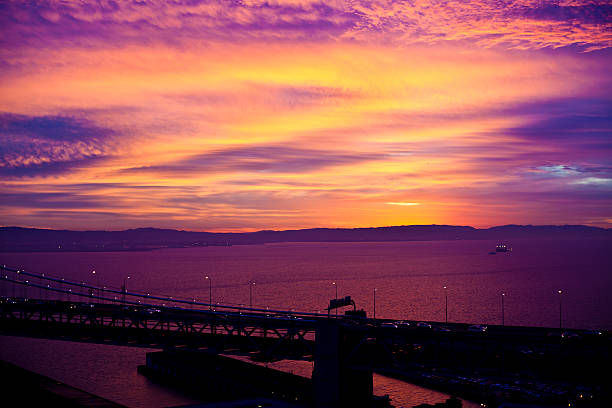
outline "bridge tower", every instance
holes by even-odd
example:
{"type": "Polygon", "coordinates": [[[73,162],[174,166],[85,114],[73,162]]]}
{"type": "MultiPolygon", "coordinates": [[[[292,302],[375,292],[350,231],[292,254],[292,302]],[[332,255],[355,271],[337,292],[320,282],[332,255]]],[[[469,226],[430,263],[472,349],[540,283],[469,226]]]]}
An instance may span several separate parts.
{"type": "Polygon", "coordinates": [[[316,408],[372,407],[373,383],[371,364],[357,364],[349,358],[351,352],[357,344],[357,333],[352,332],[342,325],[335,319],[320,320],[317,324],[316,333],[314,363],[315,363],[312,377],[313,385],[313,399],[316,408]]]}

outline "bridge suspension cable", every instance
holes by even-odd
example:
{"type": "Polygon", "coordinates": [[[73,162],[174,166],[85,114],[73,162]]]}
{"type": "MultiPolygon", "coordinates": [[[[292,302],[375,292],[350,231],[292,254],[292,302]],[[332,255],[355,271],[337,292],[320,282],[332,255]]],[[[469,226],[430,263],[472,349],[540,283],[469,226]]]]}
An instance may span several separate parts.
{"type": "Polygon", "coordinates": [[[281,314],[301,316],[327,317],[326,314],[288,310],[250,307],[238,306],[234,304],[207,303],[194,300],[187,300],[170,296],[156,295],[124,290],[119,290],[104,286],[102,287],[86,283],[69,280],[44,273],[35,273],[20,269],[13,268],[6,265],[0,265],[0,269],[4,272],[0,280],[16,285],[35,288],[56,294],[89,298],[93,298],[93,292],[97,293],[96,299],[116,303],[122,303],[134,305],[157,307],[162,306],[167,308],[166,303],[175,307],[179,305],[190,307],[204,307],[210,309],[220,309],[228,311],[281,314]],[[100,296],[100,292],[128,296],[137,301],[122,300],[117,297],[111,297],[100,296]],[[27,279],[19,279],[20,276],[28,277],[39,280],[39,285],[27,279]],[[60,288],[49,285],[42,285],[42,281],[51,282],[60,286],[60,288]],[[88,290],[88,294],[77,291],[72,291],[72,287],[88,290]],[[167,302],[158,305],[152,302],[167,302]],[[8,273],[14,274],[13,278],[9,277],[8,273]]]}

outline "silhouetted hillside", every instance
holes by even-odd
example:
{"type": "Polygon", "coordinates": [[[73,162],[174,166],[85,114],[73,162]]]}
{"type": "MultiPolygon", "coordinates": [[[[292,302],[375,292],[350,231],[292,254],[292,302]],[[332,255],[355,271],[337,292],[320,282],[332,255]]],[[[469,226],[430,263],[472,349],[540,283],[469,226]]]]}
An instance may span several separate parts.
{"type": "Polygon", "coordinates": [[[352,242],[397,241],[479,239],[491,239],[503,241],[528,238],[612,238],[612,229],[583,226],[532,226],[510,225],[481,229],[465,226],[429,225],[415,225],[372,228],[338,229],[321,228],[297,230],[275,231],[261,231],[245,233],[217,233],[184,231],[168,229],[143,228],[120,231],[79,231],[38,229],[14,227],[0,227],[0,251],[100,251],[145,250],[167,247],[185,247],[231,245],[258,244],[281,242],[352,242]]]}

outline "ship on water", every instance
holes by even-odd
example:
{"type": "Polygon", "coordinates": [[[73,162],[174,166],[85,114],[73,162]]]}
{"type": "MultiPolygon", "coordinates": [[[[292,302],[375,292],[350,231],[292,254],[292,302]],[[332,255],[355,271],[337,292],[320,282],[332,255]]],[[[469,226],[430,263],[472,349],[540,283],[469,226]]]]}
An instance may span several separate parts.
{"type": "Polygon", "coordinates": [[[496,247],[495,252],[511,252],[512,250],[512,248],[505,244],[498,244],[496,247]]]}

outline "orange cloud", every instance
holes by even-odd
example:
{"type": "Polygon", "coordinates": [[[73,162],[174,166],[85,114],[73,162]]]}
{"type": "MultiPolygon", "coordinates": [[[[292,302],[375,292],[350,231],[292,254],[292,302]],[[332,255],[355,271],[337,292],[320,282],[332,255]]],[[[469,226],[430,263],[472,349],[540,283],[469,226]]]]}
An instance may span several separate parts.
{"type": "Polygon", "coordinates": [[[10,25],[24,35],[20,43],[3,45],[0,108],[2,150],[0,169],[7,198],[0,214],[7,224],[119,228],[150,225],[193,229],[226,230],[437,223],[485,225],[503,223],[592,223],[605,226],[609,217],[610,95],[609,54],[538,49],[583,44],[582,52],[610,46],[606,6],[597,2],[559,2],[545,9],[534,2],[515,2],[502,9],[494,2],[350,2],[283,1],[262,3],[253,1],[229,7],[229,2],[179,6],[156,1],[141,10],[129,2],[88,11],[78,5],[50,2],[39,10],[14,10],[10,25]],[[584,169],[566,174],[547,170],[557,166],[584,169]],[[46,34],[51,39],[48,46],[34,46],[46,34]],[[69,16],[76,26],[64,25],[69,16]]]}

